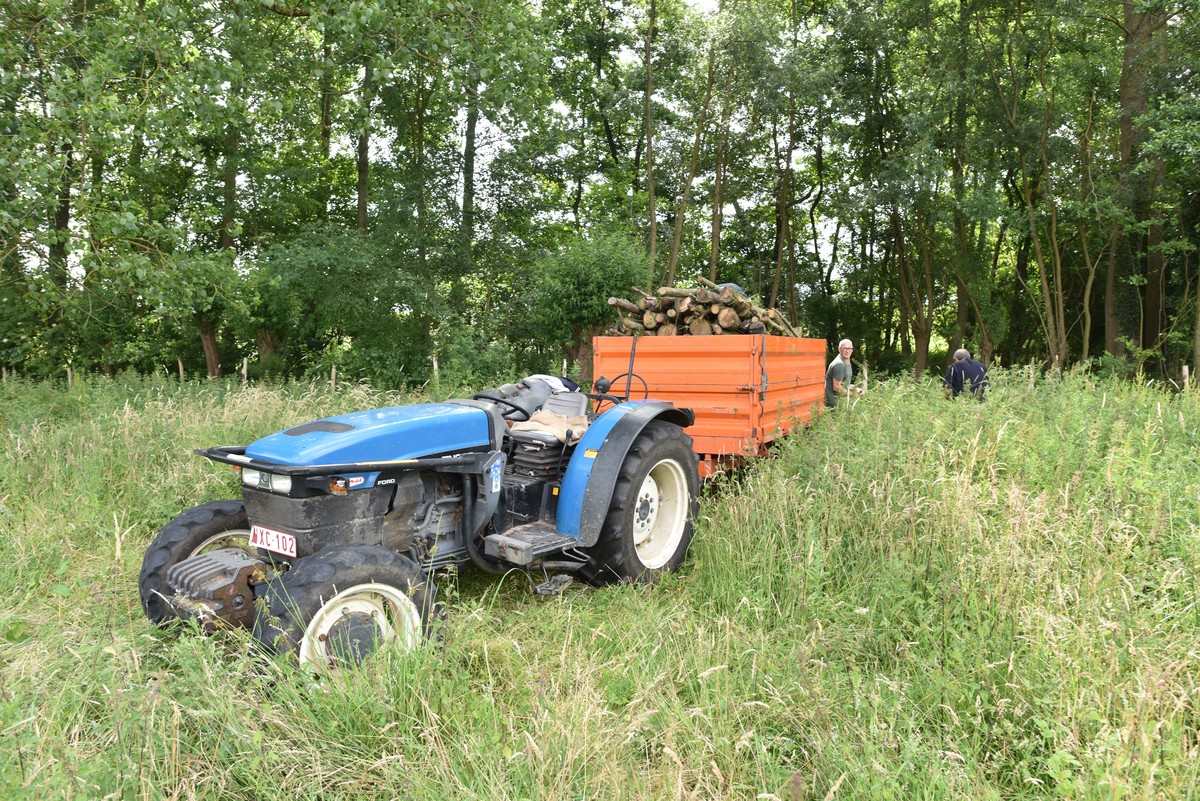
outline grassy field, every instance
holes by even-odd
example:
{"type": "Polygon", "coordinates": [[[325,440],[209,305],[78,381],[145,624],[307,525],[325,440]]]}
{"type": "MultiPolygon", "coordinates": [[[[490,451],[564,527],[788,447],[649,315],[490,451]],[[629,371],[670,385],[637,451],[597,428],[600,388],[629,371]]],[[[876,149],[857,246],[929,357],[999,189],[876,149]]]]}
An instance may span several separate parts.
{"type": "Polygon", "coordinates": [[[537,599],[520,573],[495,581],[467,575],[445,581],[449,615],[444,645],[318,681],[287,665],[255,658],[247,636],[173,636],[151,630],[137,606],[136,576],[143,549],[160,525],[186,506],[236,494],[236,478],[189,453],[200,445],[242,442],[314,416],[398,400],[362,389],[256,388],[94,380],[70,389],[8,382],[0,390],[0,799],[646,799],[1193,798],[1200,795],[1200,394],[1178,395],[1077,375],[1049,382],[1016,371],[1000,377],[988,403],[948,402],[932,387],[892,383],[787,442],[776,457],[706,491],[691,558],[679,575],[656,587],[573,588],[556,600],[537,599]]]}

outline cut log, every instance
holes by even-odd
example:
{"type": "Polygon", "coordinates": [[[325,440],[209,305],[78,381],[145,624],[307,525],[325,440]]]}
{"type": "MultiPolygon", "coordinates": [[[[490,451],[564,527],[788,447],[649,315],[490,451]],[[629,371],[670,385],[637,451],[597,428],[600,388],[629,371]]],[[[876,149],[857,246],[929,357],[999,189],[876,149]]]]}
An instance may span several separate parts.
{"type": "Polygon", "coordinates": [[[690,321],[688,325],[689,334],[698,336],[709,335],[712,333],[712,325],[702,316],[697,316],[690,321]]]}
{"type": "Polygon", "coordinates": [[[678,313],[677,308],[671,307],[665,310],[665,314],[667,318],[673,320],[677,317],[678,313]]]}
{"type": "Polygon", "coordinates": [[[736,310],[728,306],[719,307],[717,314],[717,321],[721,327],[730,330],[736,330],[740,328],[742,324],[741,319],[736,310]]]}
{"type": "Polygon", "coordinates": [[[768,318],[778,324],[788,336],[798,336],[798,334],[783,314],[775,309],[770,309],[767,314],[768,318]]]}
{"type": "Polygon", "coordinates": [[[690,297],[683,297],[677,299],[675,303],[675,308],[680,315],[684,314],[690,311],[694,304],[694,299],[690,297]]]}
{"type": "Polygon", "coordinates": [[[641,332],[645,330],[644,326],[637,320],[630,317],[622,316],[621,319],[621,324],[628,330],[632,332],[641,332]]]}
{"type": "Polygon", "coordinates": [[[750,298],[729,286],[721,287],[704,277],[699,277],[699,283],[717,292],[721,301],[734,307],[742,317],[746,317],[753,313],[758,313],[762,311],[754,306],[750,298]]]}
{"type": "Polygon", "coordinates": [[[626,299],[614,297],[609,297],[607,301],[608,305],[612,306],[621,310],[635,314],[639,314],[641,310],[637,304],[626,299]]]}
{"type": "Polygon", "coordinates": [[[776,321],[768,317],[765,321],[767,328],[784,336],[790,336],[787,330],[776,321]]]}
{"type": "Polygon", "coordinates": [[[666,325],[663,325],[657,328],[655,332],[657,336],[674,336],[679,333],[675,326],[670,324],[666,325]]]}

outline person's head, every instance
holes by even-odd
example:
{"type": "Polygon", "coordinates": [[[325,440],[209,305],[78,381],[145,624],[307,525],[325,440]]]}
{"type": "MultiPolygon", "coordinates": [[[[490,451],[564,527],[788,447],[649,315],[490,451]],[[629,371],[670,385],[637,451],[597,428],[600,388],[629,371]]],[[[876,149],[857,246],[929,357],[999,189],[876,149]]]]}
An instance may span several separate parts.
{"type": "Polygon", "coordinates": [[[955,362],[964,362],[970,359],[971,355],[969,351],[963,348],[954,351],[953,358],[955,362]]]}
{"type": "Polygon", "coordinates": [[[838,347],[838,352],[844,360],[850,360],[854,350],[853,342],[849,338],[840,340],[838,347]]]}

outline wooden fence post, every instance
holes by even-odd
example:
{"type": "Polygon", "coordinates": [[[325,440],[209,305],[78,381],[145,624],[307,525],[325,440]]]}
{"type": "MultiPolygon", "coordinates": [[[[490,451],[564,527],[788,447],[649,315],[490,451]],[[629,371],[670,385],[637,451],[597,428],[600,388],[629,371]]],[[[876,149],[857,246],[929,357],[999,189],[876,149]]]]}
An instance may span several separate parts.
{"type": "Polygon", "coordinates": [[[177,366],[179,380],[182,384],[185,380],[184,366],[181,358],[177,356],[177,366]]]}
{"type": "Polygon", "coordinates": [[[337,390],[337,369],[336,364],[331,366],[330,383],[331,389],[337,390]]]}

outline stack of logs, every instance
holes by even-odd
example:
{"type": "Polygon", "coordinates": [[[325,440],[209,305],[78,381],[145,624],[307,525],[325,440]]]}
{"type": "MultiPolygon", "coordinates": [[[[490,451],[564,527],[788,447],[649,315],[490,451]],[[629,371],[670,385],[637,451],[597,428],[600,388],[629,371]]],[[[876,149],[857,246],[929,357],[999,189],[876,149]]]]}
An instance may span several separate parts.
{"type": "Polygon", "coordinates": [[[641,297],[637,302],[615,297],[608,298],[608,304],[618,310],[620,317],[617,333],[628,335],[654,335],[659,336],[769,333],[796,337],[803,336],[778,310],[758,307],[750,298],[728,285],[721,286],[700,277],[701,288],[660,287],[654,295],[635,288],[641,297]]]}

